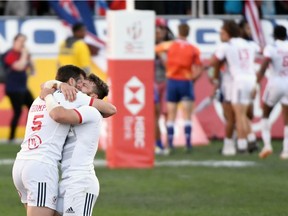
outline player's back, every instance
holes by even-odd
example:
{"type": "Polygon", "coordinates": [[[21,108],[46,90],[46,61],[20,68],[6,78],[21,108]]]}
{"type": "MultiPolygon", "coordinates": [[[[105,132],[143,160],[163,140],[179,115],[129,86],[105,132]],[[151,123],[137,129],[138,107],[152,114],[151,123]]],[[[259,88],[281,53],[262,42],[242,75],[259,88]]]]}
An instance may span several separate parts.
{"type": "MultiPolygon", "coordinates": [[[[29,111],[28,116],[24,140],[21,145],[21,149],[17,156],[18,159],[29,159],[36,160],[54,165],[58,165],[58,162],[61,160],[62,156],[61,154],[65,140],[70,128],[70,125],[62,124],[58,123],[51,119],[48,112],[46,108],[45,101],[38,97],[34,101],[29,111]]],[[[65,107],[70,109],[79,107],[82,105],[90,105],[93,103],[93,99],[82,92],[78,92],[76,96],[76,100],[73,102],[66,101],[61,91],[57,90],[53,95],[58,103],[65,107]]]]}
{"type": "Polygon", "coordinates": [[[167,53],[167,77],[172,79],[185,80],[191,80],[192,76],[192,65],[195,64],[200,64],[199,54],[200,55],[199,49],[189,43],[188,41],[184,40],[176,39],[171,45],[167,53]]]}
{"type": "Polygon", "coordinates": [[[226,44],[225,55],[227,63],[228,63],[230,74],[235,78],[244,78],[255,77],[254,63],[255,57],[258,48],[255,43],[249,42],[241,38],[233,38],[228,42],[226,44]]]}
{"type": "Polygon", "coordinates": [[[69,131],[70,125],[66,125],[60,124],[51,119],[47,110],[46,109],[45,101],[38,97],[34,101],[29,111],[24,139],[21,145],[21,150],[17,155],[17,159],[33,160],[37,160],[46,163],[52,164],[57,166],[57,161],[61,160],[61,153],[65,138],[69,131]]]}
{"type": "Polygon", "coordinates": [[[284,41],[280,40],[276,40],[273,45],[269,45],[265,47],[264,52],[264,56],[271,58],[273,70],[272,71],[272,76],[279,76],[283,78],[288,78],[288,41],[286,40],[284,41]]]}
{"type": "Polygon", "coordinates": [[[72,126],[71,130],[65,143],[62,155],[61,167],[62,173],[62,180],[72,175],[71,173],[76,174],[74,173],[82,174],[94,172],[94,167],[93,163],[98,147],[98,143],[100,135],[100,131],[102,122],[102,117],[98,110],[93,107],[84,106],[79,108],[79,111],[81,115],[83,120],[83,124],[72,126]]]}

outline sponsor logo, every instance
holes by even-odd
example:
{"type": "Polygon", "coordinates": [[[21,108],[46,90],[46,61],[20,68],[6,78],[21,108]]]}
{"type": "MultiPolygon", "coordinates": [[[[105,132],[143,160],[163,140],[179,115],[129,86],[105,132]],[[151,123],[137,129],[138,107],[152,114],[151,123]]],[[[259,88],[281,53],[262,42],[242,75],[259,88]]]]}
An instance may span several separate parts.
{"type": "Polygon", "coordinates": [[[54,196],[52,199],[52,203],[55,204],[56,204],[57,200],[57,196],[54,196]]]}
{"type": "Polygon", "coordinates": [[[71,206],[70,208],[69,208],[64,212],[67,213],[75,213],[75,212],[71,206]]]}
{"type": "Polygon", "coordinates": [[[137,115],[143,108],[145,104],[145,87],[143,83],[135,76],[133,76],[124,86],[124,105],[129,112],[134,115],[137,115]]]}
{"type": "Polygon", "coordinates": [[[136,40],[140,38],[142,34],[142,25],[140,21],[137,21],[135,22],[130,26],[127,28],[127,32],[129,36],[131,39],[136,40]]]}
{"type": "Polygon", "coordinates": [[[28,148],[31,150],[38,148],[42,143],[42,141],[40,137],[36,135],[33,135],[33,136],[29,138],[27,142],[28,142],[28,148]]]}

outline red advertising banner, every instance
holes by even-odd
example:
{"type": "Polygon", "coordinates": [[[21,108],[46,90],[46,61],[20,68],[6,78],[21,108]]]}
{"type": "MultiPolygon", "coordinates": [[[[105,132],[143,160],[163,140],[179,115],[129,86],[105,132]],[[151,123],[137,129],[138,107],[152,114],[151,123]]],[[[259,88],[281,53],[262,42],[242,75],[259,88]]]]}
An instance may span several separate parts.
{"type": "Polygon", "coordinates": [[[120,167],[139,168],[144,168],[153,167],[154,163],[154,114],[153,81],[154,77],[152,72],[154,68],[154,61],[150,60],[109,60],[108,64],[109,72],[109,79],[111,84],[110,95],[110,100],[117,108],[117,115],[116,115],[108,120],[108,143],[106,151],[108,166],[112,168],[120,167]]]}

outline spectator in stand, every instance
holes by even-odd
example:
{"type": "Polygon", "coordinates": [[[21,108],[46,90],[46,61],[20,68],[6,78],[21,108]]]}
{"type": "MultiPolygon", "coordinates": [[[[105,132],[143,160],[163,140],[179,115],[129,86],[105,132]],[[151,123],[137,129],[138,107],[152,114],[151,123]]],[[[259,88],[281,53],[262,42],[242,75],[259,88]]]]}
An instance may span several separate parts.
{"type": "Polygon", "coordinates": [[[279,15],[287,15],[288,13],[288,0],[275,0],[275,4],[276,14],[279,15]]]}
{"type": "Polygon", "coordinates": [[[6,3],[5,10],[5,15],[16,16],[24,17],[30,14],[30,1],[25,0],[17,1],[12,0],[8,0],[6,3]]]}
{"type": "Polygon", "coordinates": [[[190,27],[186,24],[183,23],[178,26],[178,37],[176,40],[165,42],[163,42],[156,46],[156,53],[161,54],[159,53],[166,52],[167,54],[166,73],[167,79],[167,110],[168,112],[167,121],[168,145],[172,151],[174,147],[173,143],[174,133],[174,126],[177,112],[178,104],[182,102],[183,115],[184,123],[184,128],[186,140],[187,153],[191,152],[192,148],[191,140],[192,126],[191,117],[193,109],[194,93],[193,87],[193,83],[200,75],[203,70],[201,61],[200,60],[200,50],[196,47],[190,44],[187,40],[189,33],[190,27]]]}
{"type": "MultiPolygon", "coordinates": [[[[155,94],[157,99],[155,101],[155,129],[156,149],[155,153],[158,154],[166,154],[169,152],[165,149],[161,139],[161,133],[160,129],[159,122],[161,115],[163,115],[166,123],[167,114],[166,97],[166,70],[165,66],[166,54],[164,53],[163,52],[161,56],[156,54],[155,63],[155,94]]],[[[166,24],[166,20],[162,18],[157,18],[156,21],[156,45],[164,41],[170,40],[173,39],[173,35],[169,29],[166,24]]]]}
{"type": "Polygon", "coordinates": [[[84,24],[82,23],[75,23],[72,28],[73,36],[67,38],[60,46],[58,61],[59,67],[70,64],[74,65],[81,68],[82,69],[88,74],[92,71],[90,67],[91,63],[91,55],[89,47],[84,41],[84,38],[86,34],[86,28],[84,24]]]}
{"type": "Polygon", "coordinates": [[[22,111],[22,106],[25,105],[29,109],[34,100],[32,95],[27,86],[28,70],[29,68],[32,73],[33,71],[33,67],[29,53],[25,46],[26,36],[20,33],[15,36],[12,49],[8,50],[4,55],[4,69],[6,74],[6,80],[5,91],[11,103],[13,110],[13,116],[10,123],[10,127],[9,142],[13,142],[15,138],[16,127],[17,127],[22,111]]]}
{"type": "Polygon", "coordinates": [[[239,0],[226,0],[224,4],[224,12],[227,14],[242,14],[243,8],[243,1],[239,0]]]}

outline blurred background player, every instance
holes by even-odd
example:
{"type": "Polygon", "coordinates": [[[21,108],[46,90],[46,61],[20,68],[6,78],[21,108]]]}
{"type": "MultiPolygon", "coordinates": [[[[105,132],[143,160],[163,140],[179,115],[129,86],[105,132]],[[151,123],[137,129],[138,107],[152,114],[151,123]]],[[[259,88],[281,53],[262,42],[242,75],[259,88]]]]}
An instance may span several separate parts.
{"type": "MultiPolygon", "coordinates": [[[[242,19],[239,24],[240,30],[240,34],[242,38],[246,40],[252,44],[252,46],[258,46],[253,39],[252,36],[251,28],[250,28],[249,24],[246,19],[242,19]]],[[[248,152],[251,153],[252,153],[259,150],[259,147],[257,142],[257,138],[254,132],[252,130],[249,136],[248,134],[247,140],[248,142],[248,152]]],[[[255,94],[251,95],[253,96],[252,100],[253,99],[250,103],[247,112],[247,116],[250,121],[250,125],[252,125],[252,121],[254,117],[254,102],[256,95],[256,91],[255,94]]],[[[259,46],[258,55],[261,51],[259,46]]],[[[257,55],[255,60],[256,61],[257,61],[257,55]]],[[[258,56],[259,59],[261,57],[259,56],[258,56]]]]}
{"type": "MultiPolygon", "coordinates": [[[[233,21],[224,21],[220,34],[226,43],[221,44],[217,49],[215,53],[214,57],[211,61],[216,68],[220,66],[222,61],[226,60],[231,74],[233,79],[232,92],[231,99],[233,110],[235,114],[236,119],[237,137],[238,135],[237,146],[239,151],[246,151],[248,147],[247,136],[255,136],[255,134],[251,134],[251,128],[250,123],[247,117],[247,113],[248,107],[251,102],[256,83],[256,75],[254,69],[254,64],[255,54],[259,49],[256,45],[252,45],[245,40],[240,37],[240,30],[237,24],[233,21]]],[[[214,83],[216,87],[219,86],[219,70],[215,70],[214,83]]]]}
{"type": "Polygon", "coordinates": [[[271,139],[269,119],[270,114],[273,108],[278,102],[282,102],[282,108],[284,123],[284,133],[283,148],[282,152],[280,156],[283,159],[288,159],[288,50],[287,31],[284,26],[275,26],[273,34],[275,40],[273,44],[267,45],[264,49],[264,60],[259,71],[258,83],[261,81],[270,63],[272,67],[272,72],[268,78],[268,82],[265,88],[264,94],[262,99],[264,103],[263,104],[262,131],[262,137],[264,144],[263,150],[259,153],[259,158],[265,158],[271,154],[272,154],[273,150],[271,143],[271,139]]]}
{"type": "MultiPolygon", "coordinates": [[[[163,118],[166,125],[167,114],[166,95],[166,67],[165,69],[166,53],[156,54],[155,59],[155,96],[155,124],[156,154],[166,154],[169,152],[165,148],[162,141],[161,136],[161,132],[159,122],[162,115],[163,118]]],[[[156,45],[164,41],[171,41],[174,37],[172,33],[166,24],[166,20],[162,18],[156,18],[156,27],[155,31],[156,37],[156,45]]]]}
{"type": "Polygon", "coordinates": [[[86,34],[86,28],[84,24],[82,23],[75,23],[72,28],[73,36],[67,38],[60,46],[58,60],[59,67],[65,65],[71,64],[81,68],[82,69],[88,74],[92,71],[90,67],[91,63],[91,55],[89,47],[84,40],[84,38],[86,34]]]}
{"type": "Polygon", "coordinates": [[[184,127],[186,142],[187,151],[190,152],[192,149],[191,139],[192,127],[191,117],[193,108],[193,102],[195,98],[194,93],[193,82],[199,77],[202,72],[202,64],[200,60],[200,52],[198,48],[192,45],[187,41],[187,37],[189,34],[189,26],[186,24],[180,24],[178,27],[178,38],[172,41],[167,42],[163,42],[156,46],[156,53],[167,52],[166,72],[167,78],[167,110],[168,114],[167,119],[167,126],[168,142],[170,149],[174,148],[173,142],[174,134],[174,126],[179,102],[182,102],[182,116],[184,120],[184,127]]]}
{"type": "Polygon", "coordinates": [[[20,118],[22,113],[22,106],[26,106],[29,110],[33,102],[33,97],[30,91],[27,86],[27,82],[29,73],[30,70],[30,74],[34,74],[34,67],[33,67],[29,52],[25,46],[26,36],[20,33],[14,37],[13,45],[12,48],[5,53],[3,57],[3,66],[6,76],[6,80],[5,91],[11,103],[13,110],[13,116],[10,123],[10,131],[9,138],[8,142],[10,143],[14,141],[16,129],[20,118]]]}

